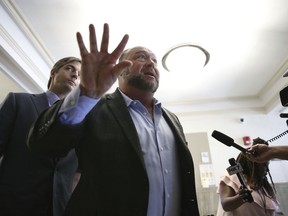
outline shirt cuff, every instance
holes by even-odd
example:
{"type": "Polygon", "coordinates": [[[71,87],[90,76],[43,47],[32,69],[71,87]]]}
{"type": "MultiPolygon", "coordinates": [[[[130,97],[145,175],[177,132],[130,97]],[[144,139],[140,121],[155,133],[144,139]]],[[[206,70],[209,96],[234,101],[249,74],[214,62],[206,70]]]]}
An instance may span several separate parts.
{"type": "Polygon", "coordinates": [[[78,86],[72,90],[66,97],[61,107],[59,112],[60,116],[59,119],[61,123],[66,124],[75,124],[80,123],[95,105],[97,104],[100,99],[96,99],[92,98],[82,95],[80,97],[80,87],[78,86]]]}

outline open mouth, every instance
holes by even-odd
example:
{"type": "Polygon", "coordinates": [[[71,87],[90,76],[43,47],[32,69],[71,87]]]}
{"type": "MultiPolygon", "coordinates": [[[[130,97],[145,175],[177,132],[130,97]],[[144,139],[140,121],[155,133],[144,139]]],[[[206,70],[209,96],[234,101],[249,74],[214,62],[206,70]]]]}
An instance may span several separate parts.
{"type": "Polygon", "coordinates": [[[150,73],[148,72],[149,73],[144,73],[145,76],[148,77],[155,79],[157,78],[155,77],[154,73],[150,73]]]}

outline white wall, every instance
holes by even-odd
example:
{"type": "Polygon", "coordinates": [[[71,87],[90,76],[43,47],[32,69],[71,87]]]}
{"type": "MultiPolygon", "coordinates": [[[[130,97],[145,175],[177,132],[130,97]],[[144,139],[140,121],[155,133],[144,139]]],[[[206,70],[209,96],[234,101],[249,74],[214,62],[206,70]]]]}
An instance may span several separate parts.
{"type": "MultiPolygon", "coordinates": [[[[269,115],[265,114],[249,113],[249,111],[245,111],[241,112],[227,112],[220,115],[218,114],[199,115],[190,117],[178,115],[184,129],[185,133],[206,132],[208,137],[211,155],[216,183],[218,183],[221,174],[229,165],[228,159],[232,157],[236,158],[240,151],[232,147],[229,147],[221,143],[212,137],[211,136],[214,129],[224,133],[233,138],[236,143],[244,147],[242,139],[243,136],[250,136],[252,139],[258,137],[268,140],[285,131],[288,129],[286,122],[287,119],[281,118],[277,115],[269,115]],[[243,116],[245,122],[241,123],[240,120],[243,116]]],[[[288,182],[288,162],[276,160],[270,162],[270,170],[274,183],[288,182]]],[[[275,145],[288,144],[288,135],[286,135],[274,142],[270,143],[270,145],[275,145]]],[[[201,143],[188,143],[193,156],[193,145],[201,145],[201,143]]]]}

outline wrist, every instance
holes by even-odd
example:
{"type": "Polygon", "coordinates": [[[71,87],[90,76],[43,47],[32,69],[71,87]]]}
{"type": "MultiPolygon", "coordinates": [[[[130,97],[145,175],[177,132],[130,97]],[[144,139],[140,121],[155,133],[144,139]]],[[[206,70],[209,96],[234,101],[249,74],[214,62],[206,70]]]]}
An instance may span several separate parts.
{"type": "Polygon", "coordinates": [[[80,93],[81,97],[82,95],[86,96],[90,98],[99,99],[101,96],[98,95],[96,90],[88,90],[82,86],[80,84],[80,93]]]}

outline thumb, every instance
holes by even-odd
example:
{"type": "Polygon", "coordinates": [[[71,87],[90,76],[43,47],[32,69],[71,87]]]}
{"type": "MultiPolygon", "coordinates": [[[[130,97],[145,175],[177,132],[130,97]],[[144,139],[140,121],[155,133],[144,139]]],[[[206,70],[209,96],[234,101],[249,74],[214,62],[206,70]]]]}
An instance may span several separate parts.
{"type": "Polygon", "coordinates": [[[117,77],[118,77],[123,70],[132,66],[133,65],[132,61],[126,60],[120,62],[116,65],[115,66],[113,70],[114,75],[117,77]]]}

